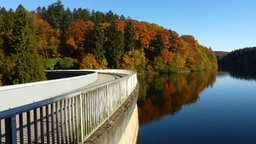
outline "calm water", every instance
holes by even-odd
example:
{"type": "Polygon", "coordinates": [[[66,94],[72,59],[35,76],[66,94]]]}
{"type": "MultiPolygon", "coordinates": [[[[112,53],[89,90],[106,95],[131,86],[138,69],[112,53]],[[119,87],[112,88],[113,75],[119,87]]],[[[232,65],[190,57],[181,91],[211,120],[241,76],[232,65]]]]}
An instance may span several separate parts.
{"type": "Polygon", "coordinates": [[[138,143],[145,144],[219,144],[256,144],[256,82],[255,77],[238,74],[224,72],[214,73],[201,72],[199,73],[146,76],[139,76],[140,86],[140,92],[138,102],[140,126],[138,143]]]}

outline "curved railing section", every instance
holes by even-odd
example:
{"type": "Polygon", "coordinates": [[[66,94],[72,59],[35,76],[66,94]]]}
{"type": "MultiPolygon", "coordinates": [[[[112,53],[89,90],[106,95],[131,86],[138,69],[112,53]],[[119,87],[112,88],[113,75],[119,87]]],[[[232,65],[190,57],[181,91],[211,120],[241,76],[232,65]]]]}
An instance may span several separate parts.
{"type": "MultiPolygon", "coordinates": [[[[50,98],[44,100],[13,108],[8,110],[0,111],[0,143],[82,143],[104,123],[122,104],[129,96],[135,88],[137,84],[137,75],[136,71],[116,70],[100,70],[95,73],[110,73],[123,75],[120,78],[106,83],[93,86],[50,98]]],[[[43,93],[39,89],[38,93],[43,93]]]]}

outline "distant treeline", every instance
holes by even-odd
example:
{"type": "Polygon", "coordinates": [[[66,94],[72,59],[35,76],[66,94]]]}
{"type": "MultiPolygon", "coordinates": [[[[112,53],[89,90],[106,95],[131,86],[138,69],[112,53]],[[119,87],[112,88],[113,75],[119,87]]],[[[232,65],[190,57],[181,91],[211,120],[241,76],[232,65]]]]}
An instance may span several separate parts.
{"type": "Polygon", "coordinates": [[[235,68],[256,68],[256,47],[248,47],[250,48],[245,48],[233,51],[229,53],[220,60],[220,64],[226,66],[226,67],[235,68]]]}
{"type": "Polygon", "coordinates": [[[15,11],[11,9],[0,8],[0,78],[4,84],[10,84],[30,82],[45,79],[44,69],[52,69],[57,68],[61,69],[72,68],[88,69],[111,68],[135,69],[141,72],[147,71],[167,73],[181,71],[193,71],[209,69],[217,67],[217,62],[215,54],[211,49],[200,45],[194,37],[190,35],[185,35],[179,36],[177,32],[166,29],[156,24],[141,22],[115,14],[111,11],[104,13],[97,11],[79,8],[72,11],[69,8],[65,9],[60,0],[46,8],[38,7],[36,11],[27,12],[21,4],[15,11]]]}
{"type": "Polygon", "coordinates": [[[219,64],[220,63],[221,59],[227,55],[228,55],[229,52],[221,51],[215,51],[216,56],[219,64]]]}

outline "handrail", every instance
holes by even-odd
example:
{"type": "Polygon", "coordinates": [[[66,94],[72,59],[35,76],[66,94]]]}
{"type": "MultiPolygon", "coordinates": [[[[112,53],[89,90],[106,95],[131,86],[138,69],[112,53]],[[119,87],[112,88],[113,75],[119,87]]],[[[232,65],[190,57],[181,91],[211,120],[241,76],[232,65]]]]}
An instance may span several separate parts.
{"type": "Polygon", "coordinates": [[[110,70],[99,70],[98,73],[116,73],[125,75],[125,76],[114,81],[112,81],[102,84],[78,90],[71,93],[65,94],[23,106],[8,110],[0,111],[0,143],[27,143],[36,142],[45,143],[43,142],[52,143],[56,142],[65,143],[82,143],[116,111],[129,96],[137,84],[137,75],[136,71],[110,70]]]}

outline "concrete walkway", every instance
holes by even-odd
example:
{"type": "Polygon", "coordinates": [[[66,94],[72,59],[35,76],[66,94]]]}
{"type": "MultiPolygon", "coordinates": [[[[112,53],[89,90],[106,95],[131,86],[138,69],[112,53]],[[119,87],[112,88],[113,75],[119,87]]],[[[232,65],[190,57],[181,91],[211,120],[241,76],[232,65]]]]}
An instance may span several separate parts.
{"type": "Polygon", "coordinates": [[[115,75],[105,74],[98,74],[98,80],[95,82],[85,87],[94,86],[108,82],[113,81],[117,78],[116,77],[115,75]]]}
{"type": "Polygon", "coordinates": [[[98,79],[94,82],[78,89],[74,90],[74,91],[78,91],[83,89],[92,87],[103,84],[109,82],[116,80],[117,79],[121,77],[113,74],[100,74],[102,73],[98,74],[98,79]]]}

